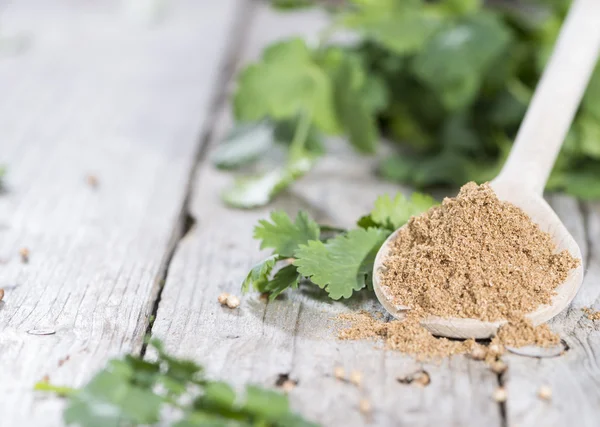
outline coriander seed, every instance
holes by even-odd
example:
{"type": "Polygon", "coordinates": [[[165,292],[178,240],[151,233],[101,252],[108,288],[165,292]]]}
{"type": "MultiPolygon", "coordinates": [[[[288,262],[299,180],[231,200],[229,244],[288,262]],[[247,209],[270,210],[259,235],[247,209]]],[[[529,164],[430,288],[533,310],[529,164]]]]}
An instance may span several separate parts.
{"type": "Polygon", "coordinates": [[[351,372],[350,377],[349,379],[351,383],[359,387],[361,386],[362,382],[363,376],[361,372],[356,370],[351,372]]]}
{"type": "Polygon", "coordinates": [[[218,297],[218,302],[222,305],[226,305],[227,303],[227,299],[229,296],[229,294],[227,293],[221,293],[218,297]]]}
{"type": "Polygon", "coordinates": [[[495,373],[499,375],[505,373],[508,368],[508,367],[503,361],[499,360],[498,361],[492,362],[490,366],[490,369],[495,373]]]}
{"type": "Polygon", "coordinates": [[[281,387],[285,393],[288,393],[292,391],[296,386],[296,382],[291,380],[285,380],[281,386],[281,387]]]}
{"type": "Polygon", "coordinates": [[[503,387],[498,387],[493,393],[492,395],[493,399],[497,402],[502,403],[506,401],[508,396],[507,395],[506,389],[503,387]]]}
{"type": "Polygon", "coordinates": [[[28,263],[29,261],[30,252],[28,248],[24,247],[19,250],[19,254],[21,258],[22,263],[28,263]]]}
{"type": "Polygon", "coordinates": [[[539,388],[538,393],[538,397],[544,400],[548,401],[552,399],[552,390],[550,386],[544,385],[539,388]]]}
{"type": "Polygon", "coordinates": [[[228,308],[233,309],[239,307],[240,303],[240,302],[239,298],[234,295],[228,295],[226,298],[226,304],[228,308]]]}
{"type": "Polygon", "coordinates": [[[359,408],[360,412],[364,415],[369,415],[372,411],[372,407],[371,402],[367,399],[362,398],[359,402],[359,408]]]}
{"type": "Polygon", "coordinates": [[[0,288],[0,301],[2,301],[4,297],[5,292],[4,289],[0,288]]]}
{"type": "Polygon", "coordinates": [[[420,371],[415,374],[413,378],[413,382],[417,385],[423,387],[429,385],[431,381],[430,377],[428,373],[424,371],[420,371]]]}
{"type": "Polygon", "coordinates": [[[477,360],[484,360],[486,356],[487,352],[486,351],[482,346],[478,345],[476,345],[471,351],[469,355],[472,359],[477,360]]]}
{"type": "Polygon", "coordinates": [[[91,188],[95,189],[98,187],[99,183],[99,182],[98,178],[94,175],[90,175],[92,174],[86,176],[86,182],[91,188]]]}
{"type": "Polygon", "coordinates": [[[344,368],[340,366],[336,366],[334,369],[334,377],[339,380],[344,380],[345,378],[345,372],[344,368]]]}

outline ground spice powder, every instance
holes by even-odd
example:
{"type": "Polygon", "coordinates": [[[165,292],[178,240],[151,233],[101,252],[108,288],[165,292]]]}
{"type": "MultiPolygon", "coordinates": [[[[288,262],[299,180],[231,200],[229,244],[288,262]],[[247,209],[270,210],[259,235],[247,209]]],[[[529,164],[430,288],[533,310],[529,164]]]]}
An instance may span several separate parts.
{"type": "Polygon", "coordinates": [[[433,360],[460,354],[468,354],[477,360],[483,360],[492,367],[505,352],[505,346],[520,347],[527,345],[536,345],[542,347],[549,347],[560,343],[560,337],[551,331],[548,325],[544,324],[534,327],[527,319],[520,319],[509,322],[499,328],[497,336],[486,345],[479,343],[472,339],[463,340],[450,340],[446,338],[435,336],[420,324],[418,315],[410,312],[405,319],[386,322],[365,311],[357,313],[345,313],[338,316],[339,320],[347,323],[346,327],[341,328],[338,335],[338,339],[347,340],[382,339],[386,349],[395,350],[410,355],[421,361],[433,360]]]}
{"type": "Polygon", "coordinates": [[[567,250],[554,254],[555,246],[550,235],[544,232],[519,208],[509,203],[500,201],[488,184],[478,185],[471,182],[462,188],[457,198],[446,198],[442,204],[410,220],[392,244],[381,278],[381,286],[387,289],[396,303],[410,307],[420,314],[488,320],[516,319],[550,302],[557,286],[565,280],[570,270],[578,266],[579,262],[567,250]]]}
{"type": "Polygon", "coordinates": [[[548,324],[542,324],[535,328],[529,320],[523,318],[514,320],[499,328],[497,336],[502,344],[507,346],[518,347],[529,345],[534,345],[542,347],[548,347],[560,344],[560,337],[550,330],[548,324]]]}
{"type": "Polygon", "coordinates": [[[508,346],[519,347],[526,345],[551,346],[560,343],[560,338],[545,325],[535,327],[525,318],[526,314],[535,311],[540,305],[550,303],[556,289],[567,277],[569,271],[579,265],[579,261],[566,251],[555,253],[555,246],[550,235],[540,230],[522,210],[512,204],[500,201],[488,184],[478,185],[470,183],[463,187],[456,198],[446,198],[440,206],[436,206],[418,217],[413,217],[399,233],[386,258],[380,284],[385,287],[396,303],[411,307],[404,320],[387,322],[377,319],[365,312],[340,315],[341,320],[349,322],[349,326],[339,332],[339,339],[383,339],[386,348],[412,355],[420,360],[436,359],[457,354],[469,353],[493,366],[508,346]],[[430,315],[445,317],[473,318],[487,321],[504,320],[509,321],[500,328],[496,337],[486,347],[472,340],[459,341],[436,337],[420,325],[420,319],[430,315]]]}
{"type": "Polygon", "coordinates": [[[347,313],[337,316],[340,320],[348,322],[348,327],[341,329],[337,338],[347,340],[382,339],[387,349],[399,351],[413,356],[419,360],[437,359],[457,354],[469,353],[475,344],[475,340],[458,341],[435,337],[426,329],[420,325],[418,316],[412,314],[408,315],[403,321],[397,320],[386,322],[375,318],[367,312],[347,313]]]}

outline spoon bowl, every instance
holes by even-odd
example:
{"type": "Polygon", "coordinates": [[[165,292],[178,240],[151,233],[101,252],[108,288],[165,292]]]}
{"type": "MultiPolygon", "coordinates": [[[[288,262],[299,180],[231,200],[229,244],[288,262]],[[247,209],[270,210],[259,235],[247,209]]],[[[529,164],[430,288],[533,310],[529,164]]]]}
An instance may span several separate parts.
{"type": "MultiPolygon", "coordinates": [[[[498,179],[490,183],[500,200],[509,202],[520,208],[544,231],[550,233],[555,244],[557,252],[568,250],[574,258],[581,260],[581,252],[579,246],[555,213],[542,197],[520,185],[498,179]]],[[[497,330],[506,320],[492,321],[484,321],[466,318],[443,318],[435,316],[431,316],[422,320],[421,324],[435,335],[456,338],[469,338],[484,339],[495,335],[497,330]]],[[[581,262],[578,267],[570,271],[566,280],[558,287],[550,305],[541,306],[535,311],[526,316],[534,325],[538,325],[549,320],[565,309],[575,296],[582,283],[584,273],[583,266],[581,262]]],[[[377,298],[388,312],[398,319],[403,319],[410,307],[394,304],[389,288],[382,284],[381,275],[386,268],[385,261],[391,248],[391,244],[397,237],[401,229],[397,229],[384,243],[377,254],[374,265],[373,284],[377,298]]]]}

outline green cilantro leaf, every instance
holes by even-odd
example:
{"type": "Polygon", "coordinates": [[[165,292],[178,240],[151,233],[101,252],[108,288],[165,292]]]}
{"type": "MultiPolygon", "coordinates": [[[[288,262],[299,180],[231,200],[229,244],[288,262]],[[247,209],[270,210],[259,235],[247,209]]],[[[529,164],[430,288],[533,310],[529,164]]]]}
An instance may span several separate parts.
{"type": "Polygon", "coordinates": [[[385,230],[375,229],[363,229],[359,228],[334,238],[325,243],[313,240],[302,246],[298,249],[294,263],[300,273],[322,288],[326,290],[332,299],[349,298],[354,291],[358,291],[366,286],[369,273],[373,266],[363,263],[373,251],[377,251],[389,233],[385,230]]]}
{"type": "Polygon", "coordinates": [[[289,288],[296,289],[298,286],[301,277],[298,272],[296,267],[293,265],[288,265],[288,266],[281,268],[267,284],[265,288],[265,292],[269,293],[269,298],[271,301],[275,299],[285,290],[289,288]]]}
{"type": "Polygon", "coordinates": [[[403,226],[411,217],[421,214],[438,203],[430,196],[415,192],[407,199],[402,193],[398,193],[393,199],[387,194],[377,198],[374,208],[370,215],[373,223],[380,227],[386,228],[390,230],[394,230],[403,226]]]}
{"type": "Polygon", "coordinates": [[[419,188],[447,183],[455,185],[461,185],[467,182],[466,168],[469,161],[467,157],[453,151],[445,151],[435,156],[425,155],[421,156],[417,155],[411,156],[406,155],[389,157],[381,163],[379,171],[382,176],[389,179],[401,182],[408,182],[419,188]]]}
{"type": "Polygon", "coordinates": [[[271,0],[272,5],[276,8],[282,10],[300,9],[309,7],[314,6],[315,3],[314,0],[271,0]]]}
{"type": "Polygon", "coordinates": [[[210,381],[204,387],[204,394],[195,400],[193,404],[195,409],[207,412],[219,413],[225,415],[232,415],[236,412],[235,408],[237,398],[235,390],[228,383],[217,381],[210,381]]]}
{"type": "Polygon", "coordinates": [[[464,18],[456,25],[447,25],[435,34],[415,57],[411,70],[418,79],[440,95],[443,103],[449,110],[459,109],[471,103],[476,96],[482,80],[482,76],[496,59],[502,55],[511,38],[510,30],[494,15],[481,12],[475,15],[470,15],[464,18]]]}
{"type": "MultiPolygon", "coordinates": [[[[289,147],[295,136],[299,127],[300,118],[290,119],[276,123],[274,136],[276,142],[284,146],[289,147]]],[[[306,136],[304,143],[305,150],[316,156],[325,154],[325,147],[321,133],[313,126],[311,126],[306,136]]]]}
{"type": "Polygon", "coordinates": [[[275,211],[271,213],[270,222],[267,220],[260,220],[258,225],[254,228],[254,238],[261,240],[261,249],[270,248],[274,249],[274,253],[282,257],[293,257],[296,250],[300,245],[305,244],[310,240],[318,240],[320,233],[319,225],[304,211],[299,211],[294,222],[291,219],[284,211],[275,211]]]}
{"type": "Polygon", "coordinates": [[[264,121],[255,123],[238,124],[227,136],[223,142],[218,145],[212,156],[212,160],[215,165],[220,168],[225,169],[235,168],[252,162],[258,159],[268,151],[273,145],[275,141],[274,136],[274,129],[273,125],[264,121]]]}
{"type": "Polygon", "coordinates": [[[573,125],[578,132],[579,149],[581,153],[594,159],[600,159],[600,115],[598,119],[588,114],[581,114],[578,121],[573,125]]]}
{"type": "MultiPolygon", "coordinates": [[[[379,134],[373,109],[378,107],[377,103],[382,100],[365,97],[366,73],[357,57],[351,55],[340,49],[329,49],[326,55],[324,66],[328,71],[334,84],[334,99],[337,117],[349,138],[350,143],[361,153],[374,153],[377,147],[379,134]]],[[[371,81],[371,85],[378,84],[371,81]]]]}
{"type": "Polygon", "coordinates": [[[592,164],[588,164],[570,170],[562,171],[554,171],[550,177],[548,183],[548,188],[554,190],[560,190],[565,191],[579,198],[586,200],[595,200],[600,199],[600,180],[597,166],[592,164]]]}
{"type": "Polygon", "coordinates": [[[332,84],[327,74],[315,63],[305,42],[300,39],[292,39],[271,45],[265,52],[261,62],[249,66],[239,75],[237,91],[234,96],[234,108],[236,118],[241,121],[257,121],[268,117],[276,120],[291,119],[303,112],[309,112],[316,126],[323,131],[329,133],[338,133],[340,128],[335,115],[332,84]]]}
{"type": "Polygon", "coordinates": [[[251,287],[260,292],[266,292],[266,287],[269,281],[272,271],[280,257],[276,255],[273,255],[253,267],[248,274],[242,284],[242,291],[245,293],[249,291],[251,287]]]}
{"type": "Polygon", "coordinates": [[[285,189],[296,180],[303,176],[312,168],[316,161],[316,157],[305,152],[303,155],[294,159],[284,166],[277,168],[259,176],[247,177],[242,177],[236,180],[232,187],[228,188],[222,195],[223,200],[229,205],[233,207],[244,208],[251,208],[265,205],[276,195],[285,189]]]}
{"type": "MultiPolygon", "coordinates": [[[[446,150],[434,156],[393,156],[384,160],[380,166],[379,172],[384,177],[391,180],[408,183],[420,188],[443,184],[451,184],[458,187],[469,181],[484,182],[490,180],[497,174],[505,158],[501,156],[494,160],[473,158],[463,153],[450,150],[446,150]]],[[[499,150],[503,155],[503,149],[499,150]]]]}
{"type": "Polygon", "coordinates": [[[582,107],[584,111],[592,115],[596,120],[600,120],[600,62],[599,62],[591,78],[587,88],[586,92],[582,101],[582,107]]]}
{"type": "Polygon", "coordinates": [[[138,387],[130,381],[134,371],[116,371],[111,368],[115,364],[109,364],[108,369],[99,373],[80,391],[71,396],[70,403],[63,414],[66,424],[77,424],[89,427],[119,427],[125,422],[136,424],[150,424],[158,422],[163,398],[155,394],[151,390],[138,387]]]}
{"type": "Polygon", "coordinates": [[[421,0],[379,0],[375,1],[359,0],[352,0],[353,8],[341,16],[341,22],[347,27],[361,33],[366,37],[399,55],[406,55],[420,50],[430,36],[436,29],[439,19],[433,14],[427,13],[421,0]]]}
{"type": "Polygon", "coordinates": [[[452,16],[457,16],[476,13],[481,10],[483,1],[481,0],[443,0],[433,5],[434,9],[442,13],[452,16]]]}
{"type": "Polygon", "coordinates": [[[64,415],[65,422],[83,427],[114,427],[148,425],[171,425],[175,427],[219,426],[254,427],[316,427],[318,426],[291,412],[287,397],[276,392],[249,385],[245,393],[238,395],[231,386],[223,382],[206,380],[201,375],[203,368],[192,361],[177,358],[167,353],[159,341],[153,340],[150,344],[157,350],[158,356],[156,362],[149,362],[129,354],[122,359],[110,361],[105,369],[101,371],[82,389],[77,390],[40,383],[36,386],[36,390],[57,392],[69,400],[64,415]],[[180,413],[182,418],[169,424],[161,418],[162,409],[168,407],[171,417],[180,413]]]}
{"type": "Polygon", "coordinates": [[[241,407],[241,411],[245,412],[254,417],[261,419],[271,420],[275,421],[289,412],[289,406],[288,399],[283,395],[279,393],[254,386],[247,386],[246,389],[245,401],[241,407]]]}

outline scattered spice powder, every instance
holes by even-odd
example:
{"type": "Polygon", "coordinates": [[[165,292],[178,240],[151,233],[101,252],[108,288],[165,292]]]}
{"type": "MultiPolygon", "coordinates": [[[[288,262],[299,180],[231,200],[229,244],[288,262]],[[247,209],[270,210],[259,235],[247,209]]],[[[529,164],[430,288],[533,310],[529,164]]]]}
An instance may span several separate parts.
{"type": "Polygon", "coordinates": [[[549,304],[557,286],[565,281],[569,271],[580,264],[567,250],[557,254],[550,234],[544,232],[519,208],[510,203],[499,200],[489,184],[478,185],[471,182],[462,187],[456,198],[446,198],[441,205],[432,208],[419,216],[411,218],[392,244],[381,275],[381,285],[397,304],[409,306],[420,315],[434,315],[442,317],[474,318],[489,321],[518,318],[537,309],[541,304],[549,304]]]}
{"type": "Polygon", "coordinates": [[[586,317],[590,320],[600,320],[600,311],[596,311],[590,308],[589,308],[586,307],[581,310],[586,314],[586,317]]]}
{"type": "Polygon", "coordinates": [[[508,323],[499,328],[497,336],[504,345],[515,347],[520,347],[528,345],[535,345],[541,347],[548,347],[560,344],[560,337],[556,334],[552,332],[547,324],[541,324],[535,328],[529,320],[522,318],[508,323]]]}
{"type": "Polygon", "coordinates": [[[347,322],[349,326],[339,329],[338,338],[344,340],[383,339],[386,348],[411,355],[420,361],[433,360],[460,354],[468,354],[472,359],[485,361],[493,371],[499,374],[507,370],[504,362],[497,363],[499,358],[505,353],[505,346],[520,347],[527,345],[536,345],[542,347],[549,347],[560,343],[560,337],[552,332],[546,323],[535,327],[528,320],[522,319],[507,323],[499,328],[498,333],[487,346],[479,343],[472,339],[462,341],[449,339],[435,336],[419,323],[419,319],[411,310],[404,320],[395,320],[388,322],[379,319],[365,311],[355,313],[345,313],[338,316],[339,320],[347,322]]]}
{"type": "Polygon", "coordinates": [[[351,323],[348,327],[340,330],[338,338],[348,340],[375,339],[380,338],[384,340],[386,348],[399,351],[413,356],[419,360],[427,360],[441,358],[456,354],[468,353],[475,344],[474,340],[460,341],[455,341],[444,338],[437,338],[426,329],[420,325],[419,320],[414,314],[409,314],[403,321],[397,320],[386,322],[377,319],[368,313],[363,311],[358,313],[347,313],[339,315],[339,319],[351,323]]]}

